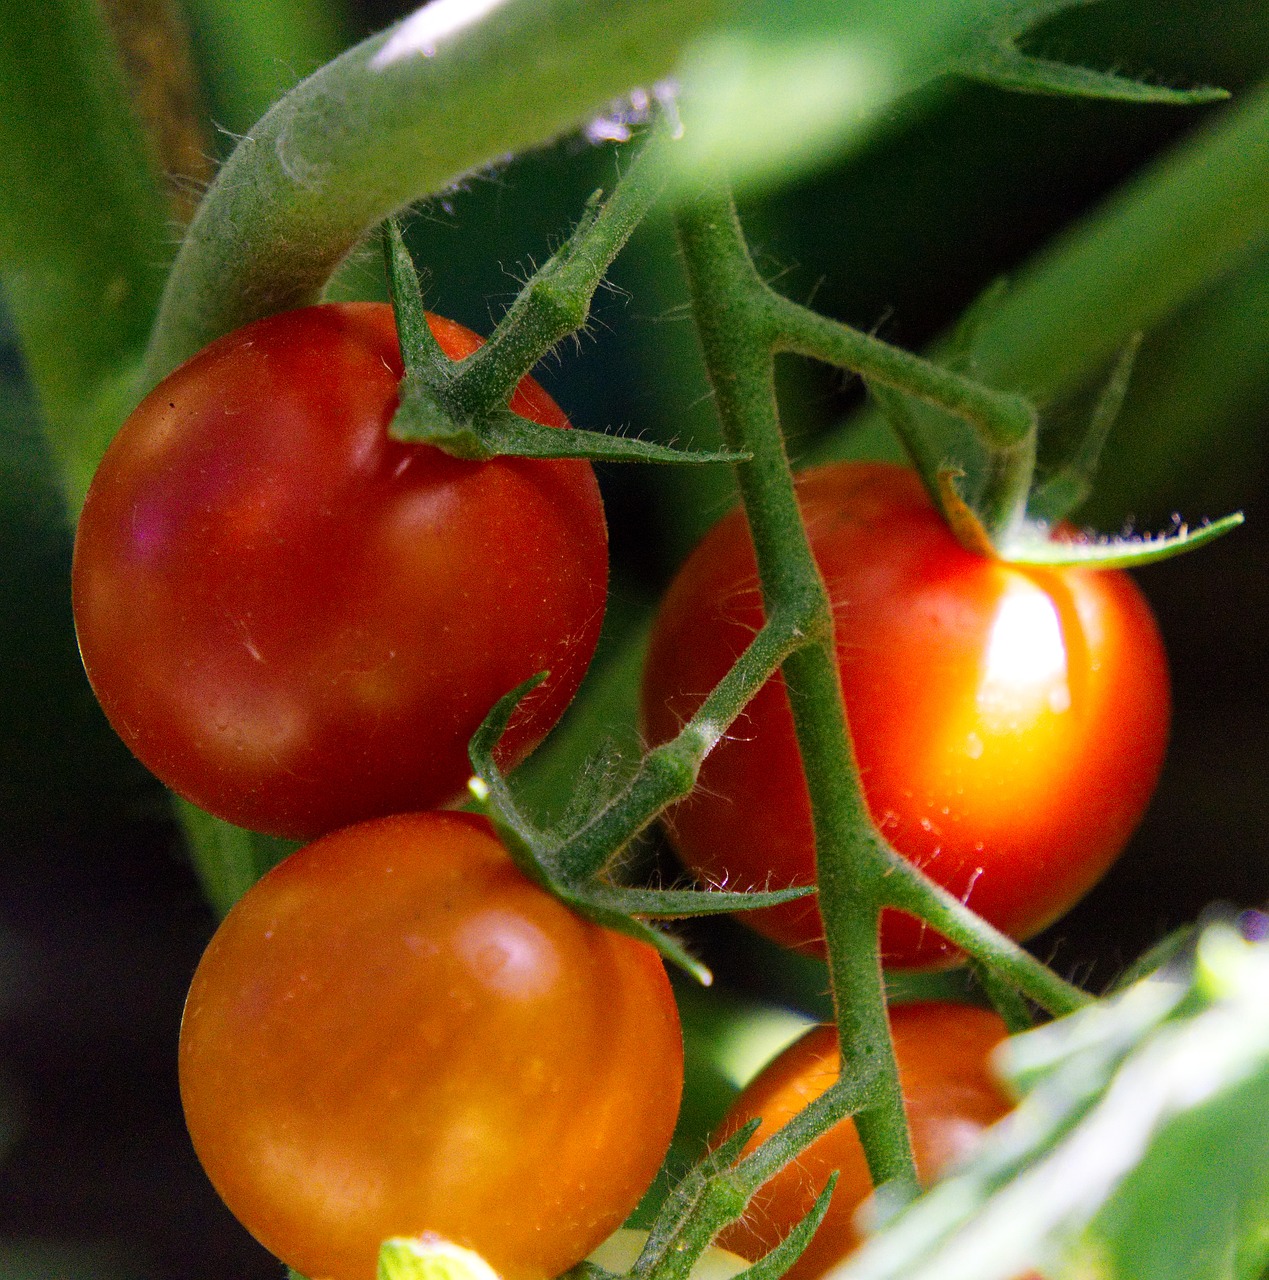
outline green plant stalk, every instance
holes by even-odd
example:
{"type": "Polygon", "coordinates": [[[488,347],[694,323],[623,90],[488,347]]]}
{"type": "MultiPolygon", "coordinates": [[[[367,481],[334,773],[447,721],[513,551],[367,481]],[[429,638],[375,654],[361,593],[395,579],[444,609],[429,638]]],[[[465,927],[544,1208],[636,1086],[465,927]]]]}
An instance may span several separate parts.
{"type": "MultiPolygon", "coordinates": [[[[1031,402],[1020,396],[1000,391],[812,311],[772,292],[770,304],[778,317],[781,349],[809,356],[861,374],[870,383],[908,395],[963,419],[973,428],[988,458],[986,481],[974,507],[990,540],[1006,539],[1024,518],[1036,458],[1037,418],[1031,402]]],[[[930,474],[932,465],[937,469],[945,460],[933,458],[926,441],[914,438],[907,443],[932,499],[941,505],[937,474],[930,474]]]]}
{"type": "Polygon", "coordinates": [[[612,859],[613,851],[623,847],[675,801],[688,795],[695,783],[702,762],[754,696],[803,641],[799,618],[790,611],[774,613],[676,737],[647,753],[631,783],[621,796],[571,837],[560,854],[573,875],[594,874],[612,859]]]}
{"type": "MultiPolygon", "coordinates": [[[[973,349],[976,376],[996,386],[1020,390],[1042,405],[1079,387],[1114,358],[1135,333],[1151,331],[1185,303],[1240,264],[1255,245],[1269,237],[1269,166],[1253,158],[1269,154],[1269,82],[1262,82],[1106,200],[1098,209],[1056,240],[1016,277],[981,318],[973,349]]],[[[880,412],[871,406],[814,450],[810,462],[838,456],[855,432],[879,425],[880,412]]]]}
{"type": "Polygon", "coordinates": [[[607,200],[599,205],[600,192],[596,192],[581,222],[561,251],[554,255],[519,294],[489,340],[457,366],[448,390],[447,403],[456,416],[474,417],[506,405],[519,382],[557,342],[581,329],[588,317],[591,300],[614,259],[666,187],[669,178],[664,152],[669,143],[667,128],[662,124],[646,140],[634,160],[607,200]]]}
{"type": "Polygon", "coordinates": [[[542,143],[584,122],[633,85],[650,84],[673,71],[678,54],[728,5],[722,0],[616,0],[604,5],[578,5],[572,0],[507,0],[480,20],[448,33],[408,40],[429,18],[427,8],[350,50],[305,81],[269,111],[227,161],[194,220],[170,276],[147,358],[144,386],[150,386],[209,341],[257,317],[316,301],[337,264],[368,230],[410,201],[439,192],[473,170],[542,143]]]}
{"type": "Polygon", "coordinates": [[[98,459],[123,416],[120,404],[128,398],[127,379],[143,351],[171,249],[170,214],[128,94],[112,41],[95,0],[52,0],[47,4],[8,4],[0,18],[0,276],[42,410],[72,516],[76,512],[98,459]]]}
{"type": "Polygon", "coordinates": [[[843,1064],[865,1063],[879,1081],[877,1095],[856,1121],[874,1180],[915,1186],[915,1172],[888,1024],[878,951],[875,841],[849,743],[834,653],[832,617],[826,590],[807,541],[780,432],[774,392],[774,330],[764,287],[752,264],[729,195],[719,189],[697,198],[679,215],[678,226],[696,320],[725,441],[730,448],[752,452],[753,458],[736,469],[756,553],[765,607],[772,615],[790,607],[806,618],[803,647],[785,662],[784,672],[807,777],[816,840],[820,911],[824,920],[843,1064]]]}
{"type": "Polygon", "coordinates": [[[884,854],[891,871],[879,879],[879,888],[884,904],[916,915],[982,964],[989,966],[1053,1016],[1064,1016],[1092,1002],[1092,996],[1064,980],[1011,939],[986,922],[959,899],[936,884],[894,850],[887,848],[884,854]]]}

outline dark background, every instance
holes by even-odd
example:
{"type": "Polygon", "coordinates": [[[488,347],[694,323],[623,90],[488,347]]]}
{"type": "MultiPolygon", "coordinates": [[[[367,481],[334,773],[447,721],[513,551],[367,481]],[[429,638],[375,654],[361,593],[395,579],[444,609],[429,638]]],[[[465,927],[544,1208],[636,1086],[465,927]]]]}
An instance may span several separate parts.
{"type": "MultiPolygon", "coordinates": [[[[278,1276],[279,1268],[233,1222],[205,1181],[184,1136],[174,1075],[176,1034],[185,987],[213,925],[159,788],[126,754],[97,712],[78,665],[68,605],[69,540],[11,338],[0,349],[0,605],[4,616],[0,702],[0,1275],[205,1280],[278,1276]]],[[[1235,909],[1263,902],[1269,889],[1267,846],[1269,688],[1263,656],[1269,613],[1264,425],[1269,404],[1269,338],[1229,356],[1240,389],[1168,436],[1133,435],[1112,447],[1089,521],[1112,531],[1130,517],[1146,528],[1241,507],[1248,525],[1206,551],[1142,571],[1139,581],[1155,605],[1174,666],[1175,724],[1163,785],[1136,839],[1100,888],[1033,946],[1062,971],[1098,989],[1163,933],[1222,902],[1235,909]]],[[[931,340],[996,275],[1014,270],[1056,231],[1203,118],[1205,111],[1046,100],[950,86],[890,124],[861,156],[744,210],[760,267],[790,294],[911,348],[931,340]]],[[[578,423],[691,440],[709,427],[668,230],[657,223],[639,232],[598,301],[591,333],[544,369],[543,380],[578,423]]],[[[423,209],[410,231],[416,254],[429,271],[428,304],[483,331],[511,297],[527,260],[542,260],[616,162],[611,150],[565,140],[423,209]]],[[[1219,24],[1202,3],[1159,6],[1115,0],[1049,27],[1044,52],[1153,75],[1167,82],[1249,87],[1269,64],[1269,13],[1251,0],[1222,5],[1219,24]]],[[[641,467],[602,475],[611,520],[617,612],[637,610],[661,588],[677,559],[727,496],[724,478],[685,482],[641,467]]],[[[252,91],[264,102],[307,67],[273,65],[276,84],[234,89],[219,61],[215,6],[207,0],[190,10],[197,52],[208,83],[207,118],[234,132],[249,126],[252,91]]],[[[859,402],[858,388],[836,374],[793,362],[785,372],[784,406],[795,443],[835,427],[859,402]]],[[[771,976],[772,954],[727,923],[700,931],[697,944],[728,985],[757,988],[771,976]]],[[[354,38],[398,16],[398,7],[378,2],[333,23],[335,40],[354,38]]],[[[782,987],[786,998],[816,1004],[818,975],[802,969],[782,987]]],[[[370,257],[351,276],[367,294],[381,289],[370,257]]]]}

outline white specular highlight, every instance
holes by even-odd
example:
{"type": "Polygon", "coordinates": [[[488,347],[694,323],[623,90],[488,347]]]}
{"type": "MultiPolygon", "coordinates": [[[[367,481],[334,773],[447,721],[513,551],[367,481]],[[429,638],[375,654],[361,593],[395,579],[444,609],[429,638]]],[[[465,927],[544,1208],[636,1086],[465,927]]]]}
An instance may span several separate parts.
{"type": "Polygon", "coordinates": [[[480,20],[504,4],[507,0],[433,0],[401,23],[371,60],[370,67],[381,69],[413,55],[433,57],[439,44],[480,20]]]}

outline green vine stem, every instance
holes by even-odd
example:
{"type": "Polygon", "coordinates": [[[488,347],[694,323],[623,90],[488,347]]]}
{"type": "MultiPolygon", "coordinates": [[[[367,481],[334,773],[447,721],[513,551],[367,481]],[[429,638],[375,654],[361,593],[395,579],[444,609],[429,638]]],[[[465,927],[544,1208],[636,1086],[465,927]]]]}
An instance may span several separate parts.
{"type": "MultiPolygon", "coordinates": [[[[678,225],[696,321],[727,447],[754,455],[736,470],[756,555],[767,617],[794,616],[800,643],[782,664],[810,796],[816,845],[816,875],[843,1063],[877,1081],[876,1089],[855,1119],[874,1180],[914,1187],[914,1171],[889,1034],[879,955],[878,927],[883,906],[907,910],[930,923],[1028,997],[1055,1013],[1071,1012],[1089,999],[929,880],[888,845],[871,822],[846,726],[828,597],[805,536],[779,426],[774,387],[774,354],[793,345],[785,328],[790,318],[804,327],[800,309],[790,309],[767,288],[754,269],[730,198],[722,189],[697,199],[680,213],[678,225]]],[[[888,384],[912,393],[906,368],[887,377],[888,384]]],[[[850,359],[869,358],[869,347],[855,347],[850,359]]],[[[928,388],[923,369],[917,385],[928,388]]]]}
{"type": "Polygon", "coordinates": [[[749,256],[730,197],[719,190],[702,196],[681,213],[678,224],[697,326],[727,446],[754,454],[736,470],[755,548],[765,607],[773,615],[790,608],[804,618],[805,647],[792,654],[783,666],[808,783],[817,848],[817,879],[843,1063],[865,1063],[883,1084],[874,1100],[855,1119],[874,1180],[915,1187],[915,1171],[889,1032],[878,948],[877,837],[868,815],[848,737],[835,660],[830,604],[803,528],[777,417],[774,384],[774,331],[762,283],[749,256]]]}
{"type": "MultiPolygon", "coordinates": [[[[1023,520],[1034,471],[1038,420],[1031,402],[1020,396],[998,390],[816,313],[771,291],[768,305],[779,331],[778,349],[815,358],[861,374],[871,385],[906,394],[958,417],[973,427],[989,458],[987,481],[974,507],[991,541],[1006,540],[1023,520]]],[[[947,461],[935,455],[915,428],[903,434],[905,443],[932,499],[942,507],[939,476],[947,461]]]]}
{"type": "Polygon", "coordinates": [[[635,84],[650,85],[671,72],[681,51],[725,7],[720,0],[616,0],[604,5],[578,5],[571,0],[507,0],[478,20],[441,29],[435,21],[451,7],[424,7],[388,31],[357,45],[310,77],[264,116],[227,162],[199,209],[168,280],[145,368],[146,388],[217,336],[263,315],[315,301],[335,267],[368,230],[412,200],[440,191],[474,169],[541,143],[585,121],[635,84]]]}

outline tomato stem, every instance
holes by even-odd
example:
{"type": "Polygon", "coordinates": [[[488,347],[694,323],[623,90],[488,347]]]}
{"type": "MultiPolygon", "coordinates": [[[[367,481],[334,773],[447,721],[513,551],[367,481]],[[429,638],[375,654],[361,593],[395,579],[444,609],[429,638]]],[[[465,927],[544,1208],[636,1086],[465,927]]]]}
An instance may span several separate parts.
{"type": "Polygon", "coordinates": [[[394,218],[386,222],[384,237],[385,266],[399,337],[404,374],[390,432],[396,440],[429,444],[461,459],[482,461],[501,456],[683,463],[740,461],[745,455],[724,451],[682,450],[635,438],[582,430],[563,431],[528,420],[508,407],[523,378],[553,346],[585,325],[594,293],[629,235],[651,208],[666,184],[665,130],[656,129],[606,203],[594,192],[581,221],[566,244],[529,280],[487,342],[461,361],[451,362],[442,351],[427,322],[418,278],[394,218]]]}
{"type": "Polygon", "coordinates": [[[474,419],[505,406],[520,379],[560,341],[583,328],[588,319],[591,301],[605,274],[633,232],[655,204],[668,183],[668,168],[665,152],[671,141],[665,124],[655,125],[627,170],[605,201],[600,190],[592,194],[581,220],[564,245],[526,283],[487,342],[456,368],[447,399],[456,416],[474,419]]]}
{"type": "Polygon", "coordinates": [[[774,352],[778,344],[770,296],[752,264],[729,193],[721,188],[699,198],[679,215],[678,226],[697,326],[726,444],[753,452],[753,458],[736,470],[755,549],[765,608],[772,617],[786,607],[806,612],[803,645],[786,660],[783,669],[806,773],[815,833],[817,874],[844,1073],[865,1069],[878,1088],[857,1120],[869,1166],[878,1182],[894,1180],[915,1187],[915,1171],[888,1026],[878,949],[875,832],[868,817],[849,738],[835,659],[831,608],[803,526],[778,420],[774,386],[774,352]]]}

